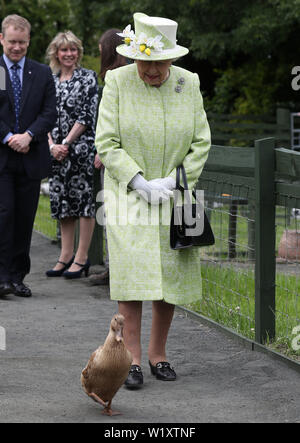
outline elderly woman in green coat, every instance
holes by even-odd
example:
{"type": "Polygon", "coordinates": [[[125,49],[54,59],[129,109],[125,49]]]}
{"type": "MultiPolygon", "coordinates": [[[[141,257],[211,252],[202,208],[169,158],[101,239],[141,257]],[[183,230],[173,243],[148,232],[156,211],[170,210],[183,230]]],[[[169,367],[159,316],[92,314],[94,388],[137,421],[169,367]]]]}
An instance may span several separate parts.
{"type": "Polygon", "coordinates": [[[168,19],[148,16],[141,13],[134,14],[135,32],[128,25],[121,35],[125,43],[116,49],[120,54],[136,62],[106,73],[106,82],[100,107],[96,136],[96,146],[101,159],[106,168],[104,190],[105,211],[110,259],[110,285],[111,299],[118,301],[120,313],[125,316],[124,340],[133,357],[133,363],[125,384],[129,388],[138,388],[144,383],[141,365],[141,322],[143,301],[152,301],[152,325],[148,353],[151,372],[158,379],[168,381],[177,379],[175,371],[168,361],[166,353],[166,344],[169,330],[173,317],[175,305],[193,302],[201,298],[201,278],[199,249],[171,250],[170,245],[170,215],[172,198],[175,187],[176,167],[184,163],[190,189],[194,187],[203,169],[210,147],[210,132],[202,100],[198,75],[172,65],[172,61],[188,53],[188,49],[176,44],[177,23],[168,19]]]}

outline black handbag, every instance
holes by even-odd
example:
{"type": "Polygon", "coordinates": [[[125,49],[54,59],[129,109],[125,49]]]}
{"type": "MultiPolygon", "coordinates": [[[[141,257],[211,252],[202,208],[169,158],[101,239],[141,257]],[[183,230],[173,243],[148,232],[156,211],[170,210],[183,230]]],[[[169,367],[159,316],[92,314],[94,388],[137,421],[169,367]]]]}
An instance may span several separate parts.
{"type": "Polygon", "coordinates": [[[177,169],[176,174],[176,189],[174,193],[174,205],[172,211],[170,229],[170,245],[173,250],[183,249],[195,246],[209,246],[215,243],[214,235],[208,219],[205,213],[203,205],[197,198],[195,191],[191,192],[195,199],[195,203],[193,203],[188,188],[186,175],[184,166],[180,165],[177,169]],[[178,198],[178,197],[183,195],[183,204],[177,206],[178,198]],[[180,186],[180,171],[182,175],[184,187],[180,186]]]}

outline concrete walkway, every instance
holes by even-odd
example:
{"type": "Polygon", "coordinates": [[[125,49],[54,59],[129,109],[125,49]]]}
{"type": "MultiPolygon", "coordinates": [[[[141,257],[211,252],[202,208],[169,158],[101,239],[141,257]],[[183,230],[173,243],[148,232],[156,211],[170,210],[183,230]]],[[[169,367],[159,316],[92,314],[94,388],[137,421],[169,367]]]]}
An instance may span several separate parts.
{"type": "Polygon", "coordinates": [[[132,392],[123,387],[118,391],[112,406],[122,412],[122,416],[106,417],[101,414],[101,407],[89,399],[81,389],[80,374],[90,355],[105,339],[113,313],[117,312],[117,304],[110,301],[107,288],[89,287],[85,279],[67,281],[62,278],[46,279],[44,272],[55,263],[58,253],[57,247],[38,234],[34,234],[32,246],[32,273],[26,279],[33,291],[32,299],[23,299],[11,295],[0,298],[0,325],[6,329],[7,339],[7,350],[0,352],[0,422],[91,422],[115,424],[120,423],[170,423],[239,422],[300,422],[300,375],[294,370],[262,353],[253,352],[215,329],[198,323],[176,312],[168,343],[169,358],[176,368],[179,380],[169,383],[158,381],[150,374],[147,364],[147,347],[151,317],[151,303],[144,303],[143,342],[144,347],[143,364],[145,384],[142,390],[132,392]]]}

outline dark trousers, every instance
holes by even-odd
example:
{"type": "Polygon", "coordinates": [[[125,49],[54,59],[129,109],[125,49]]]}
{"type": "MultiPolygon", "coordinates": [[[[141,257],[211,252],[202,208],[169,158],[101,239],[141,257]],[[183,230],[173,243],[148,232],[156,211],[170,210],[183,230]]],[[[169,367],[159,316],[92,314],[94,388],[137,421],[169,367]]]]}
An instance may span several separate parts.
{"type": "Polygon", "coordinates": [[[28,177],[24,169],[22,156],[25,155],[11,151],[6,165],[0,174],[0,282],[8,282],[10,281],[18,283],[22,282],[26,274],[30,273],[30,258],[29,254],[34,221],[39,199],[40,187],[40,180],[33,180],[28,177]]]}

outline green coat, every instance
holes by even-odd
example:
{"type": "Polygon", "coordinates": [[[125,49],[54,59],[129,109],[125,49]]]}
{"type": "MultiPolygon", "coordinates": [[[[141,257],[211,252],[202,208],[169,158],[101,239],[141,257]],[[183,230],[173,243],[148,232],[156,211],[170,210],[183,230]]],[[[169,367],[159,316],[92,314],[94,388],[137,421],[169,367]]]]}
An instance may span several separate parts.
{"type": "Polygon", "coordinates": [[[100,104],[96,138],[96,146],[102,161],[106,168],[104,189],[110,268],[110,287],[111,299],[122,301],[163,300],[172,304],[186,304],[201,298],[200,248],[194,248],[178,251],[171,250],[169,242],[170,203],[160,206],[151,206],[135,192],[126,186],[137,173],[142,173],[146,181],[171,175],[175,178],[176,166],[184,162],[190,188],[194,187],[201,173],[210,149],[210,132],[203,105],[198,75],[178,67],[171,66],[169,79],[159,88],[149,86],[139,78],[136,63],[107,72],[102,100],[100,104]],[[153,223],[146,223],[150,219],[153,223]]]}

